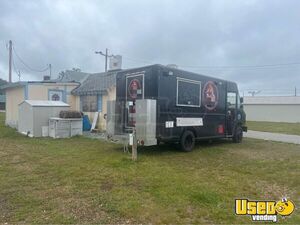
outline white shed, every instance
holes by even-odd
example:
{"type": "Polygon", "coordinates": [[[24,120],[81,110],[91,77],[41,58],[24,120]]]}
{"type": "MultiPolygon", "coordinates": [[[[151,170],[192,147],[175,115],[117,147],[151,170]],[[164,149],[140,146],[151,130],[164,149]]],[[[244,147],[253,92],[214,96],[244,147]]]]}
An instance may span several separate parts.
{"type": "Polygon", "coordinates": [[[50,117],[58,117],[61,110],[68,110],[70,106],[64,102],[58,101],[50,101],[30,100],[24,100],[19,106],[18,131],[29,136],[34,137],[42,137],[42,126],[48,126],[50,117]]]}
{"type": "Polygon", "coordinates": [[[255,96],[253,97],[244,97],[244,109],[246,113],[246,117],[248,121],[260,121],[277,122],[281,122],[300,123],[300,96],[255,96]]]}

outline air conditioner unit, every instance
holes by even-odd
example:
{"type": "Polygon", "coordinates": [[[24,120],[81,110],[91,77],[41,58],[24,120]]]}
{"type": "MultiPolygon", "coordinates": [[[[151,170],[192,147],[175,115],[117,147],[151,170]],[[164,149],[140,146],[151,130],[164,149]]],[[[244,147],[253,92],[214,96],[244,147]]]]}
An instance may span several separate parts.
{"type": "Polygon", "coordinates": [[[122,67],[122,56],[120,55],[117,55],[110,57],[109,68],[109,70],[120,70],[122,67]]]}

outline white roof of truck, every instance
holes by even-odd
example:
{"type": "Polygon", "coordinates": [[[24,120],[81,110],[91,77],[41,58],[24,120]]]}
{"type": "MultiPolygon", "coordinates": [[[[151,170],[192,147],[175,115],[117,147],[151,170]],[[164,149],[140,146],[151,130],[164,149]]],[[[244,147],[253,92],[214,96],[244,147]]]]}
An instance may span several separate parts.
{"type": "Polygon", "coordinates": [[[69,104],[65,103],[61,101],[54,101],[38,100],[26,100],[20,104],[26,103],[32,106],[36,106],[51,107],[69,107],[69,104]]]}

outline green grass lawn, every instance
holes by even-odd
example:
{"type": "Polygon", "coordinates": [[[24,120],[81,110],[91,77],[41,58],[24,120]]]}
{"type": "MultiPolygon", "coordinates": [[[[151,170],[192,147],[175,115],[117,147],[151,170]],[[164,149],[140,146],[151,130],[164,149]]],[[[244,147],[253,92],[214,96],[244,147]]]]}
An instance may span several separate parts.
{"type": "Polygon", "coordinates": [[[278,133],[289,134],[300,135],[300,123],[292,123],[274,122],[265,122],[251,121],[247,121],[247,125],[249,130],[262,131],[278,133]]]}
{"type": "MultiPolygon", "coordinates": [[[[4,118],[2,113],[0,119],[0,223],[19,223],[111,223],[148,223],[187,224],[214,223],[214,224],[251,223],[250,216],[235,216],[234,211],[234,198],[248,198],[254,200],[278,200],[284,196],[290,197],[299,209],[300,201],[300,145],[276,143],[251,139],[246,139],[240,144],[234,144],[229,141],[221,141],[210,143],[200,143],[192,153],[183,153],[169,146],[146,148],[139,150],[139,158],[137,162],[132,162],[129,155],[122,152],[122,146],[83,137],[78,137],[70,139],[56,140],[45,138],[27,138],[18,134],[12,129],[4,127],[3,122],[4,118]]],[[[279,217],[280,223],[300,224],[300,214],[297,210],[291,217],[284,220],[279,217]]]]}

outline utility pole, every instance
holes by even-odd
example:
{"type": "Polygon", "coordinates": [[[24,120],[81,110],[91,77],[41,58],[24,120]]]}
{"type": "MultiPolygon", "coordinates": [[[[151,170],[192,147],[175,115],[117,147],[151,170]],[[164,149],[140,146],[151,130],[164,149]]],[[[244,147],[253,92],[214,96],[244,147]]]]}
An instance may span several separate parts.
{"type": "Polygon", "coordinates": [[[17,73],[19,80],[20,82],[21,80],[21,74],[19,69],[17,72],[17,73]]]}
{"type": "Polygon", "coordinates": [[[296,97],[297,95],[297,87],[295,85],[294,94],[296,97]]]}
{"type": "Polygon", "coordinates": [[[9,83],[13,82],[12,81],[12,42],[13,41],[9,40],[9,83]]]}
{"type": "Polygon", "coordinates": [[[49,64],[49,76],[51,80],[52,70],[52,66],[53,65],[49,64]]]}
{"type": "Polygon", "coordinates": [[[132,145],[132,159],[133,161],[137,161],[137,141],[136,134],[136,130],[134,127],[132,135],[133,142],[132,145]]]}
{"type": "Polygon", "coordinates": [[[105,72],[107,72],[108,57],[113,57],[113,55],[108,55],[108,49],[106,48],[105,54],[101,51],[95,51],[95,54],[99,54],[103,56],[105,56],[105,72]]]}

